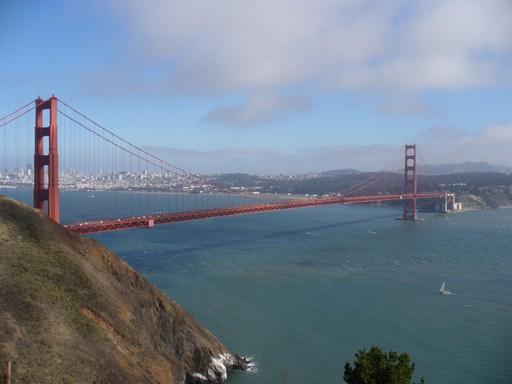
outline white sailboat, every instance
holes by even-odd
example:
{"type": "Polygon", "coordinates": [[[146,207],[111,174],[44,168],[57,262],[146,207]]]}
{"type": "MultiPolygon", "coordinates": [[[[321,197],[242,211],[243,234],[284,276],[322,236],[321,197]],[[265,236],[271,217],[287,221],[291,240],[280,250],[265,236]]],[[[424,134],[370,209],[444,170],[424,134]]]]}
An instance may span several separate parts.
{"type": "Polygon", "coordinates": [[[438,292],[442,295],[450,295],[451,293],[451,292],[446,290],[446,284],[443,280],[443,282],[440,288],[440,292],[438,292]]]}

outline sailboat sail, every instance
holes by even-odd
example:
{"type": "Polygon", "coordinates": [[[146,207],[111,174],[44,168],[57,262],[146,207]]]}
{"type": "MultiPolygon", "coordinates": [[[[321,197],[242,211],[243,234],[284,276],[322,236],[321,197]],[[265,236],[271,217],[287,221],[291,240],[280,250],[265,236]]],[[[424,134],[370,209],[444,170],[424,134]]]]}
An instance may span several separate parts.
{"type": "Polygon", "coordinates": [[[446,285],[444,281],[443,282],[440,289],[440,293],[444,293],[445,291],[445,285],[446,285]]]}

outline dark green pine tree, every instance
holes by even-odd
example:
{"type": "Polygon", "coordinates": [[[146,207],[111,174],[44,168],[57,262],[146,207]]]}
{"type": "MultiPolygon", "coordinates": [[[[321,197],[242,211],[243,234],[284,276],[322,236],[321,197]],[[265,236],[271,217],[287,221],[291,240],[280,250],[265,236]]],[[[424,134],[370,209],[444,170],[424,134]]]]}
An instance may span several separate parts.
{"type": "MultiPolygon", "coordinates": [[[[411,384],[413,375],[415,368],[415,364],[411,363],[409,355],[405,353],[399,355],[397,352],[391,351],[386,353],[377,347],[372,347],[369,351],[363,350],[356,353],[356,359],[353,367],[348,361],[345,365],[344,374],[344,381],[348,384],[411,384]]],[[[422,378],[419,384],[424,384],[424,379],[422,378]]]]}

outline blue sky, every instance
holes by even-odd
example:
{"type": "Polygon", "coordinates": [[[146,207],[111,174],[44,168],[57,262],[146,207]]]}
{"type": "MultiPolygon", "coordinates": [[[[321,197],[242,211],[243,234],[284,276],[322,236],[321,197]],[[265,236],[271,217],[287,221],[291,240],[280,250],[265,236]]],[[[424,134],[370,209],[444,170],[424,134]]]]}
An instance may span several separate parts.
{"type": "Polygon", "coordinates": [[[148,147],[179,166],[200,172],[239,171],[259,173],[302,172],[351,167],[376,170],[405,142],[419,142],[429,162],[476,160],[512,165],[512,3],[508,0],[473,0],[379,1],[349,0],[199,1],[156,0],[150,1],[93,0],[89,2],[41,1],[1,2],[0,115],[4,115],[37,96],[46,97],[53,93],[132,142],[148,147]]]}

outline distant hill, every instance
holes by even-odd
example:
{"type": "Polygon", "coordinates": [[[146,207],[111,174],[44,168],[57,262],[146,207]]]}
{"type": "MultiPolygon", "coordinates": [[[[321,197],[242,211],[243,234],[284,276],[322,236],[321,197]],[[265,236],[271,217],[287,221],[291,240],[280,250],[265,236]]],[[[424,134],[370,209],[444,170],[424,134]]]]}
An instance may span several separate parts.
{"type": "Polygon", "coordinates": [[[357,174],[361,172],[355,169],[337,169],[335,170],[331,170],[322,172],[321,175],[322,176],[332,177],[333,176],[346,175],[357,174]]]}
{"type": "Polygon", "coordinates": [[[439,164],[418,165],[419,172],[424,174],[439,175],[463,173],[480,173],[484,172],[497,173],[512,173],[512,167],[491,164],[484,162],[462,162],[460,163],[439,164]]]}
{"type": "Polygon", "coordinates": [[[117,256],[95,241],[70,233],[38,211],[18,202],[0,196],[0,362],[14,360],[13,383],[124,383],[221,383],[225,378],[227,368],[243,367],[244,360],[234,355],[210,333],[202,327],[177,304],[166,296],[117,256]]]}
{"type": "MultiPolygon", "coordinates": [[[[218,179],[212,179],[216,183],[220,181],[226,183],[227,179],[235,185],[247,187],[249,191],[254,188],[263,193],[289,194],[296,195],[321,195],[339,193],[348,195],[390,193],[400,194],[403,190],[403,172],[389,172],[385,177],[373,179],[377,174],[373,172],[358,172],[328,176],[321,176],[306,178],[265,178],[258,176],[248,175],[240,176],[224,175],[218,179]],[[364,189],[359,187],[363,183],[371,177],[372,181],[364,189]]],[[[446,191],[455,192],[464,203],[466,207],[485,208],[494,208],[506,206],[512,206],[512,173],[500,172],[480,171],[482,172],[464,172],[445,174],[420,174],[418,181],[418,187],[420,191],[446,191]]]]}

